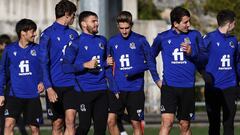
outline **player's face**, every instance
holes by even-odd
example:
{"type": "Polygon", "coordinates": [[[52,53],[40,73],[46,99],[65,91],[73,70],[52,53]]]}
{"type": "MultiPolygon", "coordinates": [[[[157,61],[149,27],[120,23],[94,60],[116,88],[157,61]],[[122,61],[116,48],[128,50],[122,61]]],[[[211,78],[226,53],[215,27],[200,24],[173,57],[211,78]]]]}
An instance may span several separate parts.
{"type": "Polygon", "coordinates": [[[26,41],[29,42],[34,42],[35,37],[36,35],[36,31],[32,29],[33,30],[28,30],[27,32],[23,32],[23,35],[26,41]]]}
{"type": "Polygon", "coordinates": [[[4,52],[3,51],[5,48],[6,44],[4,43],[2,44],[0,44],[0,52],[4,52]]]}
{"type": "Polygon", "coordinates": [[[74,13],[70,15],[66,15],[67,20],[67,24],[70,25],[72,25],[74,21],[75,17],[75,13],[74,13]]]}
{"type": "Polygon", "coordinates": [[[180,23],[174,22],[174,28],[179,32],[184,32],[184,33],[188,32],[190,25],[190,17],[186,16],[183,16],[181,22],[180,23]]]}
{"type": "Polygon", "coordinates": [[[90,16],[86,18],[84,22],[85,22],[85,26],[87,33],[91,34],[95,34],[98,33],[98,25],[99,27],[98,17],[94,16],[90,16]]]}
{"type": "Polygon", "coordinates": [[[119,22],[118,24],[118,28],[121,34],[124,38],[127,38],[131,32],[131,25],[129,23],[125,22],[119,22]]]}

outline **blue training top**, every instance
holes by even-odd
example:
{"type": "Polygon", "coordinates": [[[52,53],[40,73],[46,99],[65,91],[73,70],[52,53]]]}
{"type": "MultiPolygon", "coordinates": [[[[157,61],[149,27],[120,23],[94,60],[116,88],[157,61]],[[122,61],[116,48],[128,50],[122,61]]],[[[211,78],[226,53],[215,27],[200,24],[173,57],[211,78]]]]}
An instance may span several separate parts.
{"type": "MultiPolygon", "coordinates": [[[[158,34],[153,43],[152,47],[152,51],[154,58],[159,55],[160,50],[162,55],[163,63],[163,84],[166,85],[176,87],[187,87],[185,88],[193,87],[195,82],[195,75],[196,69],[195,64],[197,60],[198,56],[199,48],[200,44],[202,44],[201,34],[198,31],[194,30],[190,30],[186,33],[178,33],[173,29],[171,29],[164,32],[158,34]],[[186,55],[188,54],[184,53],[181,47],[181,43],[184,43],[182,42],[186,42],[191,45],[192,51],[191,55],[186,55]]],[[[156,79],[159,76],[155,76],[156,79]]]]}
{"type": "Polygon", "coordinates": [[[43,69],[43,81],[45,88],[54,87],[52,86],[59,87],[64,87],[73,86],[75,82],[74,79],[74,74],[68,73],[69,74],[64,73],[63,69],[62,64],[63,59],[62,58],[65,51],[66,46],[72,41],[78,37],[78,33],[74,30],[70,28],[67,26],[62,25],[56,22],[55,21],[52,25],[42,32],[44,33],[41,34],[40,41],[41,57],[41,65],[43,69]]]}
{"type": "Polygon", "coordinates": [[[71,43],[67,46],[63,60],[63,64],[65,72],[74,73],[75,73],[76,77],[75,86],[75,90],[80,91],[88,92],[92,91],[107,90],[107,86],[105,74],[106,60],[106,46],[107,42],[105,37],[98,35],[92,35],[84,33],[82,33],[79,38],[78,38],[71,43]],[[85,69],[83,66],[84,63],[94,59],[97,59],[98,64],[96,69],[85,69]]]}
{"type": "MultiPolygon", "coordinates": [[[[134,32],[131,32],[129,36],[126,38],[122,37],[121,33],[118,34],[110,38],[109,42],[108,43],[108,56],[109,54],[113,57],[115,64],[113,71],[114,76],[112,81],[115,81],[116,86],[115,87],[117,88],[112,88],[110,89],[114,92],[125,91],[138,91],[143,90],[144,86],[144,71],[150,69],[150,71],[155,70],[156,70],[155,65],[153,59],[151,55],[151,50],[150,46],[145,37],[141,35],[134,32]]],[[[108,74],[112,74],[112,72],[107,72],[108,74]]]]}
{"type": "Polygon", "coordinates": [[[0,95],[3,96],[4,86],[6,82],[6,78],[7,80],[9,75],[10,79],[10,91],[9,95],[21,98],[34,98],[39,96],[37,87],[38,85],[42,80],[42,74],[41,70],[39,56],[40,58],[39,45],[34,43],[30,43],[26,48],[22,48],[20,47],[18,42],[14,42],[14,43],[9,44],[5,49],[3,53],[0,69],[0,95]]]}
{"type": "Polygon", "coordinates": [[[237,85],[236,74],[236,66],[238,57],[240,52],[239,49],[238,43],[236,37],[228,34],[222,34],[218,29],[214,31],[209,33],[203,37],[204,44],[204,52],[200,54],[203,54],[201,58],[202,63],[207,63],[205,69],[206,72],[212,76],[214,88],[215,87],[222,89],[225,89],[229,87],[235,86],[237,85]]]}

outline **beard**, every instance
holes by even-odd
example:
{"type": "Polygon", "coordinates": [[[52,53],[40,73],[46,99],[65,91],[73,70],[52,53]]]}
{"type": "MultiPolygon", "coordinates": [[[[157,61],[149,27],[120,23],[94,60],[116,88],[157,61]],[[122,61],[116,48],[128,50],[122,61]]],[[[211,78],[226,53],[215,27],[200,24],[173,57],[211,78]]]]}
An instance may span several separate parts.
{"type": "Polygon", "coordinates": [[[97,34],[98,32],[98,27],[94,27],[96,28],[88,26],[87,27],[87,31],[92,34],[97,34]]]}

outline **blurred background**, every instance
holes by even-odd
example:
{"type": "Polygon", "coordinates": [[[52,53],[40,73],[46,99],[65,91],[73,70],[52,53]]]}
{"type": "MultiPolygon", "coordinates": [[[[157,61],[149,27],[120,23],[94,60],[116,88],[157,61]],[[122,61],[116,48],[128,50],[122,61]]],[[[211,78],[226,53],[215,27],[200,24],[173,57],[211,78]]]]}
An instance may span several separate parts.
{"type": "MultiPolygon", "coordinates": [[[[217,28],[216,14],[219,10],[226,9],[232,9],[237,15],[237,24],[240,17],[240,0],[69,0],[76,4],[78,9],[77,14],[85,10],[90,10],[98,13],[100,25],[99,28],[99,33],[109,38],[118,32],[117,30],[115,18],[121,10],[126,10],[131,12],[133,16],[134,22],[133,30],[143,35],[145,35],[151,45],[158,32],[159,33],[170,28],[170,20],[169,16],[171,9],[177,6],[182,6],[190,10],[192,18],[191,19],[192,28],[200,31],[203,35],[217,28]]],[[[55,19],[55,5],[61,0],[0,0],[0,34],[7,34],[11,36],[13,40],[16,39],[15,28],[16,22],[23,18],[28,18],[34,20],[38,26],[38,35],[47,27],[53,23],[55,19]]],[[[145,84],[146,101],[145,105],[146,123],[155,124],[160,124],[160,92],[152,80],[150,73],[146,72],[145,84]]],[[[196,77],[196,104],[197,108],[196,123],[207,123],[207,119],[205,111],[204,96],[204,83],[200,75],[197,72],[196,77]]],[[[162,70],[161,57],[157,57],[158,63],[158,70],[160,75],[162,76],[162,70]]],[[[76,15],[76,19],[72,27],[80,33],[80,29],[78,25],[78,18],[76,15]]],[[[240,39],[240,25],[236,25],[234,33],[240,39]]],[[[236,116],[236,124],[240,124],[239,110],[236,116]]],[[[38,42],[38,36],[35,41],[38,42]]],[[[45,108],[45,103],[43,103],[43,107],[45,108]]]]}

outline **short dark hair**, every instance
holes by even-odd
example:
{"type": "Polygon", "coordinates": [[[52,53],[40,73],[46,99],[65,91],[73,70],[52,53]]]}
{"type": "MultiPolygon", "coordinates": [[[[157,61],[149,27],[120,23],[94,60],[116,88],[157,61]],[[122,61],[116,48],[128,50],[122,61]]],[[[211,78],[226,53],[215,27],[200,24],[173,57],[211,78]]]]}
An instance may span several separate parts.
{"type": "Polygon", "coordinates": [[[56,19],[57,19],[65,15],[65,13],[68,13],[70,15],[77,11],[76,5],[70,1],[66,0],[61,0],[55,7],[55,13],[56,19]]]}
{"type": "Polygon", "coordinates": [[[217,16],[217,20],[218,26],[223,26],[229,22],[230,22],[230,23],[234,21],[236,17],[236,15],[233,11],[226,9],[224,10],[222,10],[218,12],[217,16]]]}
{"type": "Polygon", "coordinates": [[[79,16],[79,25],[82,30],[81,22],[83,22],[87,17],[92,16],[98,17],[97,14],[91,11],[84,11],[80,13],[79,16]]]}
{"type": "Polygon", "coordinates": [[[11,39],[10,36],[7,35],[7,34],[4,34],[0,35],[0,45],[6,44],[10,44],[11,43],[11,39]]]}
{"type": "Polygon", "coordinates": [[[131,25],[132,27],[133,23],[132,18],[132,14],[130,12],[126,11],[121,11],[117,17],[117,23],[124,22],[125,22],[131,25]]]}
{"type": "Polygon", "coordinates": [[[21,20],[17,22],[16,27],[15,29],[18,37],[20,40],[21,35],[21,31],[28,32],[26,31],[32,30],[36,31],[37,27],[36,23],[33,21],[29,19],[23,18],[25,19],[21,19],[21,20]]]}
{"type": "Polygon", "coordinates": [[[182,21],[182,17],[186,16],[190,17],[190,13],[187,9],[177,6],[179,7],[176,7],[171,11],[170,16],[171,21],[171,25],[174,26],[174,22],[180,23],[182,21]]]}

